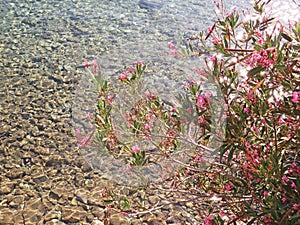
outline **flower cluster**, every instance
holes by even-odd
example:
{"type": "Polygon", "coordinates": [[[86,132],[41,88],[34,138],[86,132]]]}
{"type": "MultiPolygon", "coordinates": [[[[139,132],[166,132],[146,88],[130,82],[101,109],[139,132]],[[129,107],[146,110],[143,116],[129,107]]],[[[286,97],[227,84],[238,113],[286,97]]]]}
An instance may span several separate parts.
{"type": "Polygon", "coordinates": [[[255,67],[260,66],[264,68],[268,68],[274,65],[276,62],[277,57],[276,48],[270,48],[266,49],[260,49],[260,52],[254,51],[249,58],[244,61],[249,65],[250,69],[251,68],[255,67]]]}

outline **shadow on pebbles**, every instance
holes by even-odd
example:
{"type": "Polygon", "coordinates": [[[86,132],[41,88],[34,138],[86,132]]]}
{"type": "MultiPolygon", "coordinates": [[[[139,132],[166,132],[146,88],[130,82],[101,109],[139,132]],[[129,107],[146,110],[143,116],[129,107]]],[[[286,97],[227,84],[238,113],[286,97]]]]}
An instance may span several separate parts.
{"type": "Polygon", "coordinates": [[[53,225],[76,224],[90,224],[99,225],[104,224],[105,218],[109,218],[109,224],[197,224],[193,210],[191,206],[178,207],[166,206],[141,217],[128,219],[122,215],[116,213],[112,210],[107,212],[107,203],[114,200],[106,195],[108,190],[130,199],[134,199],[135,204],[142,204],[148,206],[157,200],[151,188],[135,191],[128,187],[121,187],[104,178],[90,167],[81,155],[75,139],[69,111],[72,94],[72,83],[65,77],[65,81],[61,80],[59,85],[49,78],[44,78],[42,82],[34,80],[34,74],[24,78],[10,77],[5,81],[11,85],[2,87],[1,93],[5,93],[5,98],[0,99],[0,124],[1,128],[0,135],[0,183],[0,224],[42,224],[53,225]],[[33,79],[31,87],[21,88],[33,79]]]}

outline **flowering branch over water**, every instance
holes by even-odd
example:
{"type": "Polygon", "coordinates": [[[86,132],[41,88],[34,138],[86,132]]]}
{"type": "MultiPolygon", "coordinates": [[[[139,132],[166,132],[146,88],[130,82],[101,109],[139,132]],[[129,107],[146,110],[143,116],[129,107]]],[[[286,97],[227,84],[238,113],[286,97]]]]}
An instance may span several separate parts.
{"type": "MultiPolygon", "coordinates": [[[[144,89],[142,73],[147,69],[141,61],[127,68],[118,76],[118,85],[114,86],[98,76],[94,77],[99,93],[97,101],[97,109],[93,117],[97,131],[96,140],[103,143],[109,153],[127,165],[129,169],[137,168],[141,170],[152,163],[159,164],[168,159],[169,167],[177,165],[175,173],[171,173],[164,167],[160,172],[167,174],[159,185],[169,184],[169,188],[156,188],[182,197],[183,202],[192,201],[196,210],[205,202],[209,201],[208,213],[204,216],[199,212],[204,224],[222,224],[240,221],[250,224],[298,224],[300,216],[299,202],[300,174],[299,153],[300,101],[300,23],[285,28],[279,21],[275,22],[271,14],[264,11],[269,1],[257,0],[254,4],[254,16],[250,17],[244,12],[240,13],[235,9],[230,13],[226,13],[224,4],[215,3],[222,15],[209,30],[189,38],[190,44],[187,53],[194,57],[209,53],[204,71],[206,78],[217,87],[218,91],[204,90],[199,82],[191,79],[184,82],[186,93],[177,97],[179,104],[171,104],[150,90],[144,89]],[[195,196],[206,199],[200,202],[195,201],[195,196]],[[216,101],[219,94],[223,97],[224,101],[216,101]],[[222,144],[214,147],[214,141],[222,144]],[[210,201],[214,195],[217,201],[210,201]]],[[[136,216],[152,212],[170,203],[163,203],[163,198],[161,203],[138,213],[136,209],[126,215],[136,216]]],[[[168,42],[171,54],[177,57],[185,55],[178,53],[176,45],[172,42],[168,42]]],[[[81,145],[87,145],[87,139],[83,139],[81,145]]],[[[94,75],[94,71],[88,67],[89,72],[94,75]]]]}

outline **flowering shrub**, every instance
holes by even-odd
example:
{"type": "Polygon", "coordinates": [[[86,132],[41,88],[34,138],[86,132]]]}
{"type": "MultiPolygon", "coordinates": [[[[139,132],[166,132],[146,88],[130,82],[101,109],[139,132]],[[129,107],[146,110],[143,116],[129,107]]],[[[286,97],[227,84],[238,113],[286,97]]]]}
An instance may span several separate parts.
{"type": "MultiPolygon", "coordinates": [[[[218,165],[212,165],[211,170],[215,172],[209,186],[220,191],[222,186],[225,193],[232,195],[232,197],[227,196],[227,202],[238,202],[235,220],[243,220],[250,224],[254,222],[268,224],[298,224],[300,216],[299,205],[300,169],[299,161],[300,111],[299,99],[300,81],[300,24],[296,23],[289,28],[285,27],[273,18],[266,18],[264,8],[266,3],[256,0],[254,7],[257,19],[248,21],[240,21],[240,14],[236,11],[227,14],[223,19],[219,19],[207,34],[202,33],[193,41],[201,42],[208,52],[214,54],[210,58],[212,63],[208,65],[207,72],[211,74],[221,88],[227,108],[227,123],[224,144],[219,148],[220,154],[220,160],[218,165]],[[237,198],[239,194],[244,198],[237,198]]],[[[218,223],[216,218],[211,224],[218,223]]],[[[192,45],[190,51],[195,52],[192,45]]]]}
{"type": "MultiPolygon", "coordinates": [[[[296,23],[287,27],[267,15],[265,11],[266,3],[262,1],[254,1],[254,19],[246,20],[240,18],[247,12],[240,13],[235,10],[231,13],[225,13],[222,3],[215,3],[223,15],[208,31],[190,38],[190,44],[185,53],[193,57],[205,54],[210,54],[205,61],[207,66],[205,70],[201,71],[202,75],[198,82],[192,79],[184,82],[186,94],[177,96],[177,103],[170,103],[143,87],[142,75],[146,68],[141,62],[137,62],[134,67],[129,67],[118,76],[119,84],[113,85],[89,68],[88,69],[95,78],[99,93],[96,113],[94,119],[97,131],[96,139],[105,144],[107,150],[117,158],[122,158],[126,166],[142,168],[152,162],[161,163],[157,158],[167,159],[172,158],[170,162],[179,164],[177,175],[167,179],[173,189],[181,190],[179,194],[199,205],[203,203],[198,201],[201,197],[221,207],[209,207],[209,215],[203,216],[203,224],[221,224],[242,221],[248,224],[300,224],[299,192],[300,182],[299,146],[300,128],[300,24],[296,23]],[[203,89],[203,80],[215,85],[215,91],[203,89]],[[208,155],[212,160],[208,165],[206,159],[208,155]],[[222,100],[216,96],[222,95],[222,100]],[[175,158],[179,155],[183,158],[175,158]]],[[[172,55],[179,56],[184,54],[179,53],[173,42],[168,42],[172,55]]],[[[81,144],[86,144],[87,139],[81,144]]]]}

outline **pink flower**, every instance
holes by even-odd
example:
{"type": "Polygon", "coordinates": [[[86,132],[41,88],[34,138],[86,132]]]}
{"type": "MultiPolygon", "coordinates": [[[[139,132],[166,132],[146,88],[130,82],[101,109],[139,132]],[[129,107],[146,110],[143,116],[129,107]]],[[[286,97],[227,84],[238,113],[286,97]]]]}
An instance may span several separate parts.
{"type": "Polygon", "coordinates": [[[213,215],[209,215],[208,217],[204,219],[204,225],[214,225],[213,220],[214,220],[214,216],[213,215]]]}
{"type": "Polygon", "coordinates": [[[189,113],[192,113],[192,108],[188,108],[185,110],[189,113]]]}
{"type": "Polygon", "coordinates": [[[225,185],[226,192],[227,190],[229,192],[231,189],[231,185],[229,184],[225,185]]]}
{"type": "Polygon", "coordinates": [[[145,129],[148,130],[150,129],[150,126],[147,122],[145,125],[145,129]]]}
{"type": "Polygon", "coordinates": [[[168,47],[172,50],[176,50],[176,46],[174,45],[172,40],[168,42],[168,47]]]}
{"type": "Polygon", "coordinates": [[[89,66],[89,62],[86,61],[83,63],[86,68],[90,67],[89,66]]]}
{"type": "Polygon", "coordinates": [[[214,37],[212,40],[212,44],[216,45],[219,44],[220,41],[218,41],[220,40],[214,37]]]}
{"type": "Polygon", "coordinates": [[[113,95],[109,95],[108,97],[107,95],[107,101],[108,99],[109,103],[112,103],[113,97],[113,95]]]}
{"type": "Polygon", "coordinates": [[[295,203],[293,206],[294,211],[295,210],[298,210],[299,206],[300,205],[295,203]]]}
{"type": "Polygon", "coordinates": [[[257,43],[261,45],[265,42],[264,41],[262,38],[258,40],[257,43]]]}
{"type": "Polygon", "coordinates": [[[287,183],[289,180],[285,174],[282,178],[282,183],[285,185],[287,185],[287,183]]]}
{"type": "Polygon", "coordinates": [[[286,202],[287,200],[287,198],[283,197],[282,200],[282,202],[286,202]]]}
{"type": "Polygon", "coordinates": [[[141,67],[143,64],[141,61],[137,61],[139,62],[136,62],[136,65],[141,67]]]}
{"type": "Polygon", "coordinates": [[[297,187],[295,183],[293,182],[292,181],[291,187],[295,189],[296,191],[297,189],[297,187]]]}
{"type": "Polygon", "coordinates": [[[119,75],[119,80],[123,82],[124,81],[128,79],[128,77],[127,73],[123,73],[119,75]]]}
{"type": "Polygon", "coordinates": [[[137,71],[132,67],[134,66],[129,66],[128,69],[129,72],[133,74],[137,71]]]}
{"type": "Polygon", "coordinates": [[[92,61],[93,66],[97,66],[97,60],[95,59],[93,60],[92,61]]]}
{"type": "Polygon", "coordinates": [[[92,118],[93,114],[89,112],[85,115],[86,120],[87,119],[88,119],[92,118]]]}
{"type": "Polygon", "coordinates": [[[292,95],[292,100],[290,100],[294,103],[297,103],[299,101],[300,97],[300,92],[293,92],[292,95]]]}
{"type": "Polygon", "coordinates": [[[178,54],[176,49],[173,49],[170,51],[170,55],[177,56],[178,54]]]}
{"type": "Polygon", "coordinates": [[[216,54],[213,55],[208,58],[209,62],[210,61],[214,63],[215,62],[217,58],[216,54]]]}
{"type": "Polygon", "coordinates": [[[251,173],[248,173],[248,178],[251,180],[253,180],[254,177],[253,176],[251,173]]]}
{"type": "Polygon", "coordinates": [[[246,106],[243,110],[245,114],[248,114],[249,112],[249,108],[247,107],[246,106]]]}
{"type": "Polygon", "coordinates": [[[285,122],[284,118],[285,120],[285,115],[281,115],[277,123],[280,125],[281,124],[285,122]]]}
{"type": "Polygon", "coordinates": [[[85,146],[89,140],[89,138],[88,137],[84,137],[79,143],[78,146],[81,147],[85,147],[85,146]]]}
{"type": "Polygon", "coordinates": [[[124,217],[128,216],[128,213],[126,212],[122,212],[122,216],[124,216],[124,217]]]}
{"type": "Polygon", "coordinates": [[[224,211],[222,209],[220,212],[220,216],[223,217],[226,215],[224,211]]]}
{"type": "Polygon", "coordinates": [[[264,217],[264,219],[263,219],[266,224],[270,224],[273,220],[272,219],[268,217],[264,217]]]}
{"type": "Polygon", "coordinates": [[[199,163],[203,161],[203,158],[201,156],[197,155],[194,160],[194,161],[199,163]]]}
{"type": "Polygon", "coordinates": [[[198,120],[200,124],[205,124],[207,121],[202,117],[204,116],[199,116],[198,120]]]}
{"type": "Polygon", "coordinates": [[[140,151],[139,147],[136,145],[132,147],[131,150],[132,152],[139,153],[140,151]]]}
{"type": "Polygon", "coordinates": [[[208,95],[200,95],[200,93],[197,97],[197,104],[199,108],[203,109],[207,108],[207,107],[209,104],[209,100],[208,95]]]}

